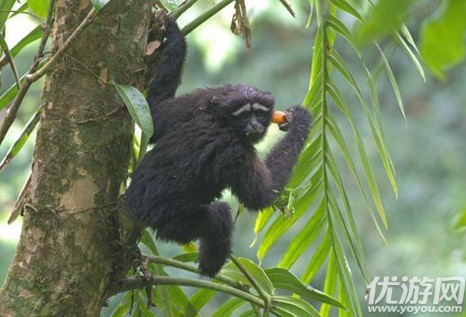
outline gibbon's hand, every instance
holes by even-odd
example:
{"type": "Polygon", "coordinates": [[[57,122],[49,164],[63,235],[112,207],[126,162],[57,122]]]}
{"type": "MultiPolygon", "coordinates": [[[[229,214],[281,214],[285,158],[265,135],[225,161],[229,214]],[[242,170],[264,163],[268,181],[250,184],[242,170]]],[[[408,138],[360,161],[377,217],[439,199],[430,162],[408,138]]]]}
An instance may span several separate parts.
{"type": "Polygon", "coordinates": [[[294,106],[284,111],[284,115],[286,120],[283,124],[279,124],[279,129],[282,131],[288,131],[289,129],[303,121],[307,122],[308,121],[310,120],[310,115],[309,111],[305,108],[301,106],[294,106]]]}

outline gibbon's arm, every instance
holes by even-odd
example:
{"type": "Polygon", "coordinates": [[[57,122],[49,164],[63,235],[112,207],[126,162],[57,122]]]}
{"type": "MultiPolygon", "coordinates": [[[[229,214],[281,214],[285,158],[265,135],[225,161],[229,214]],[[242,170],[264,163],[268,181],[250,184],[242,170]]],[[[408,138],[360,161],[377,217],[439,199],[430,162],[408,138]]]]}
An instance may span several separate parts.
{"type": "Polygon", "coordinates": [[[232,190],[246,207],[253,210],[259,210],[271,205],[276,198],[281,194],[291,175],[293,167],[297,160],[299,155],[305,144],[310,129],[311,117],[309,111],[302,107],[293,107],[284,112],[290,119],[286,127],[288,131],[285,137],[276,144],[267,156],[264,162],[257,157],[249,167],[244,169],[242,173],[238,176],[236,184],[232,185],[232,190]]]}
{"type": "Polygon", "coordinates": [[[159,103],[164,100],[174,97],[177,89],[180,83],[187,50],[187,47],[185,39],[176,22],[172,17],[167,17],[165,37],[166,38],[161,48],[162,54],[155,77],[152,81],[149,86],[147,98],[152,110],[159,103]]]}
{"type": "Polygon", "coordinates": [[[155,127],[155,132],[149,141],[152,143],[156,142],[164,133],[165,128],[172,126],[180,119],[178,113],[182,112],[176,107],[181,105],[173,98],[180,83],[184,64],[186,56],[187,47],[185,39],[174,19],[170,17],[167,17],[165,37],[166,38],[161,48],[162,57],[158,65],[157,72],[154,79],[150,83],[148,91],[147,100],[150,106],[151,112],[155,127]]]}

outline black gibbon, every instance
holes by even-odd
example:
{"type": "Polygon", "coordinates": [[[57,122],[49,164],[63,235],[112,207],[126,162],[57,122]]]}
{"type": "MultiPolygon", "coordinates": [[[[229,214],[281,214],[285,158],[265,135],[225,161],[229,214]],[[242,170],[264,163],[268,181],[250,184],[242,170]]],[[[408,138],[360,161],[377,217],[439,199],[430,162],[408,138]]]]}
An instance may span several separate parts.
{"type": "Polygon", "coordinates": [[[244,84],[230,85],[214,88],[199,89],[175,98],[175,93],[180,81],[186,54],[186,42],[175,21],[168,17],[166,28],[165,40],[161,48],[163,54],[156,74],[149,87],[147,99],[151,109],[156,131],[150,141],[157,144],[144,158],[133,174],[131,183],[126,193],[130,216],[137,222],[156,230],[157,238],[184,244],[199,239],[199,270],[202,275],[215,276],[225,263],[232,247],[232,234],[234,225],[228,204],[218,201],[224,188],[229,188],[249,210],[260,210],[271,205],[289,180],[292,169],[306,141],[310,128],[311,116],[305,108],[297,105],[285,111],[287,122],[278,126],[287,134],[273,148],[264,160],[258,157],[254,145],[263,138],[271,121],[274,104],[274,95],[244,84]]]}

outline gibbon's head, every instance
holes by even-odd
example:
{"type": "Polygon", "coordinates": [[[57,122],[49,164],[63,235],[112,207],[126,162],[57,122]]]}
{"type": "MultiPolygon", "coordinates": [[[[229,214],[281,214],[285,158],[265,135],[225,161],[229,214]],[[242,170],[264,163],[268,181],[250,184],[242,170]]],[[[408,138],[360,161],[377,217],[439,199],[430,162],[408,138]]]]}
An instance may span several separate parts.
{"type": "Polygon", "coordinates": [[[271,122],[275,99],[271,93],[254,88],[243,84],[237,85],[228,85],[221,88],[220,94],[214,97],[215,103],[215,114],[220,117],[225,124],[233,129],[242,139],[251,144],[257,143],[264,137],[268,127],[271,122]]]}

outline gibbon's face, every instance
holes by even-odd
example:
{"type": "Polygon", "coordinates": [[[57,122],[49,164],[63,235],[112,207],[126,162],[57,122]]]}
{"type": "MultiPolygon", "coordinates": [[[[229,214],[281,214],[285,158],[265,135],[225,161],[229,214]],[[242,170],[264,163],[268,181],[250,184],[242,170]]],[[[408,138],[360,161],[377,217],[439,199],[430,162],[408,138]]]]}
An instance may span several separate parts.
{"type": "Polygon", "coordinates": [[[270,92],[260,90],[245,84],[239,84],[235,85],[225,85],[214,90],[215,95],[211,99],[212,108],[217,118],[221,120],[226,126],[231,127],[240,138],[250,144],[254,144],[260,141],[264,136],[271,121],[275,98],[270,92]]]}
{"type": "Polygon", "coordinates": [[[249,144],[254,144],[260,141],[265,135],[267,129],[271,121],[273,106],[272,104],[266,105],[256,102],[252,102],[240,105],[239,105],[231,110],[230,117],[230,123],[249,144]]]}

